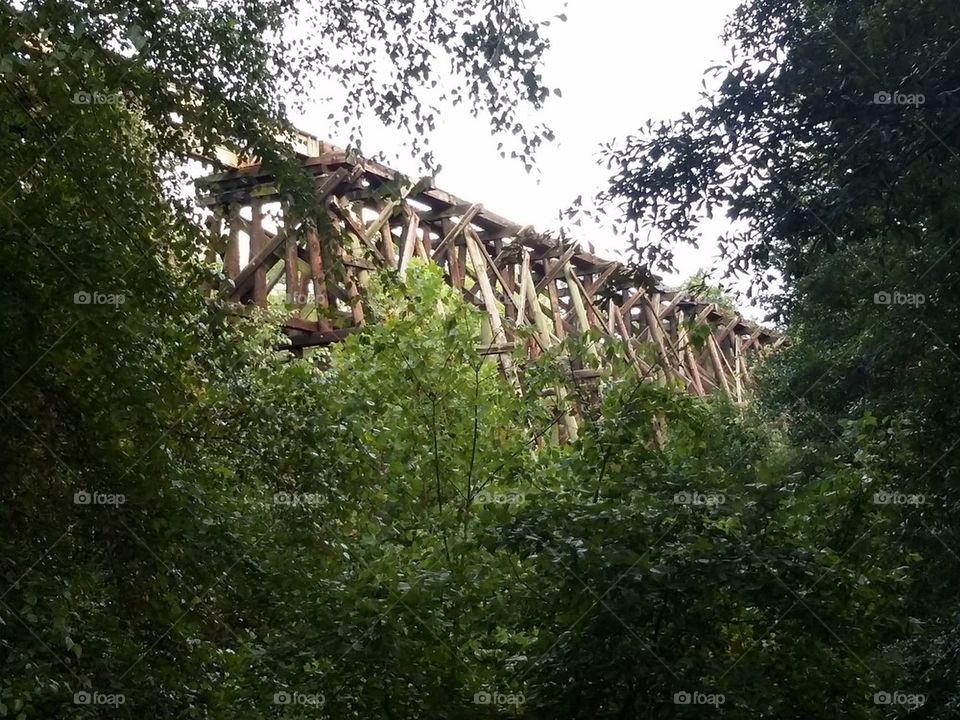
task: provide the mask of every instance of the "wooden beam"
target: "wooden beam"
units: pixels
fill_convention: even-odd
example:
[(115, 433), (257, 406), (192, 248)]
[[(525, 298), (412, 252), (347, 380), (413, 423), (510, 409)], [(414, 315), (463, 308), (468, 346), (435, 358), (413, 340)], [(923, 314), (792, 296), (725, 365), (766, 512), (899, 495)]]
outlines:
[(473, 205), (462, 215), (454, 227), (441, 241), (433, 251), (432, 256), (434, 260), (438, 259), (440, 255), (444, 252), (448, 244), (460, 235), (470, 224), (474, 218), (482, 209), (482, 205)]
[(403, 237), (401, 256), (398, 268), (400, 275), (404, 274), (415, 251), (418, 238), (419, 218), (415, 212), (408, 208), (408, 222)]

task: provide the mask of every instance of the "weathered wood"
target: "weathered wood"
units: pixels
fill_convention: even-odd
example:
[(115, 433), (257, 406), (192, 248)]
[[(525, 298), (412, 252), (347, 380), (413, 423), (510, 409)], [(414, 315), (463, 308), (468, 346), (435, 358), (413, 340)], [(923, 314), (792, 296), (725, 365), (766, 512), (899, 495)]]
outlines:
[(724, 367), (724, 363), (721, 358), (715, 337), (711, 334), (707, 336), (706, 342), (708, 350), (714, 370), (714, 373), (725, 395), (729, 400), (733, 401), (734, 397), (729, 385), (727, 378), (727, 368)]
[(647, 328), (658, 352), (664, 373), (669, 380), (677, 379), (684, 380), (675, 369), (676, 362), (671, 358), (666, 346), (664, 335), (658, 316), (652, 304), (648, 298), (644, 297), (641, 301), (641, 308), (647, 323)]
[(232, 204), (229, 206), (228, 225), (228, 240), (224, 260), (224, 272), (228, 278), (236, 278), (240, 272), (240, 251), (239, 238), (241, 223), (239, 204)]
[(285, 290), (287, 297), (287, 302), (295, 304), (297, 299), (295, 296), (298, 292), (299, 288), (298, 247), (297, 236), (299, 233), (288, 232), (286, 236), (285, 241), (284, 273), (285, 283)]
[(382, 254), (386, 264), (390, 268), (397, 268), (397, 262), (393, 236), (389, 223), (387, 223), (380, 229)]
[(320, 331), (327, 331), (331, 329), (327, 314), (329, 303), (323, 257), (316, 227), (310, 226), (307, 229), (307, 237), (309, 256), (309, 262), (314, 294), (317, 306), (318, 326)]
[(449, 243), (453, 242), (465, 229), (469, 227), (471, 222), (482, 209), (482, 205), (472, 205), (460, 218), (454, 227), (441, 241), (433, 251), (432, 256), (435, 260), (443, 253)]
[[(494, 342), (499, 344), (508, 342), (508, 338), (505, 332), (494, 292), (486, 273), (485, 260), (478, 246), (471, 235), (466, 234), (466, 247), (475, 270), (489, 320)], [(519, 381), (511, 357), (501, 354), (500, 359), (504, 375), (513, 386), (519, 389)]]
[(687, 365), (691, 383), (690, 385), (697, 395), (702, 396), (706, 395), (701, 378), (699, 365), (690, 346), (686, 330), (683, 328), (678, 328), (679, 335), (678, 344), (682, 349), (683, 355)]
[[(579, 282), (573, 273), (571, 266), (568, 262), (563, 269), (567, 284), (570, 297), (579, 325), (579, 329), (581, 333), (587, 333), (590, 328), (590, 322), (583, 299), (581, 295)], [(592, 341), (587, 341), (587, 348), (588, 352), (594, 361), (599, 361), (599, 355)]]
[(419, 219), (416, 213), (411, 210), (407, 210), (408, 221), (403, 238), (403, 243), (400, 262), (398, 268), (401, 275), (404, 274), (415, 251), (418, 233), (419, 223)]
[[(783, 342), (781, 337), (709, 303), (705, 304), (680, 291), (635, 286), (621, 264), (597, 256), (574, 243), (559, 243), (445, 192), (422, 184), (385, 199), (385, 189), (401, 179), (388, 169), (317, 143), (319, 156), (304, 158), (304, 169), (316, 178), (318, 207), (332, 222), (331, 231), (317, 232), (314, 211), (302, 222), (292, 219), (286, 209), (274, 235), (263, 228), (263, 203), (279, 197), (277, 180), (262, 167), (245, 167), (200, 181), (205, 203), (224, 216), (225, 230), (215, 230), (216, 215), (210, 220), (208, 261), (223, 255), (224, 270), (234, 283), (233, 301), (265, 303), (273, 287), (283, 278), (294, 309), (285, 329), (295, 350), (342, 339), (348, 331), (334, 328), (343, 324), (359, 327), (369, 320), (364, 310), (366, 279), (383, 268), (406, 272), (414, 256), (440, 264), (448, 283), (484, 312), (482, 354), (496, 356), (505, 376), (518, 388), (521, 377), (512, 360), (517, 351), (532, 359), (549, 349), (570, 364), (568, 378), (577, 384), (580, 407), (595, 401), (607, 372), (599, 347), (622, 342), (622, 351), (640, 379), (664, 378), (681, 384), (694, 395), (720, 391), (735, 402), (742, 401), (751, 380), (751, 357)], [(588, 342), (587, 368), (563, 353), (567, 335), (600, 334), (602, 343)], [(709, 325), (706, 347), (695, 351), (685, 318), (692, 318), (692, 326)], [(575, 413), (567, 412), (555, 437), (573, 439), (579, 433)], [(251, 235), (251, 257), (245, 267), (238, 266), (242, 232)], [(566, 388), (550, 391), (561, 407), (569, 408)], [(517, 349), (514, 328), (534, 327)], [(655, 353), (655, 362), (638, 351), (648, 339)], [(251, 207), (249, 221), (240, 214), (240, 205)], [(305, 305), (312, 285), (315, 304)]]
[[(524, 260), (522, 264), (521, 290), (526, 296), (526, 300), (531, 316), (534, 320), (536, 332), (542, 349), (550, 348), (553, 344), (551, 337), (549, 324), (538, 300), (530, 268), (530, 259), (528, 253), (524, 253)], [(562, 420), (569, 441), (575, 441), (578, 436), (578, 425), (576, 420), (565, 408), (567, 394), (565, 388), (559, 385), (554, 388), (558, 403), (564, 409)]]
[(549, 264), (547, 260), (543, 261), (546, 271), (544, 277), (536, 284), (535, 291), (538, 295), (545, 288), (553, 284), (558, 277), (565, 272), (571, 259), (578, 249), (575, 245), (566, 249), (565, 251), (556, 262)]
[(516, 309), (517, 303), (509, 288), (509, 284), (475, 233), (471, 228), (466, 228), (465, 233), (468, 238), (468, 242), (471, 241), (481, 254), (485, 262), (486, 266), (495, 277), (500, 284), (504, 291), (501, 298), (505, 305), (509, 305)]
[[(267, 244), (263, 228), (263, 220), (262, 201), (255, 197), (251, 202), (250, 245), (250, 257), (254, 256)], [(253, 302), (260, 307), (266, 307), (267, 287), (266, 278), (267, 268), (264, 263), (260, 263), (254, 270)]]

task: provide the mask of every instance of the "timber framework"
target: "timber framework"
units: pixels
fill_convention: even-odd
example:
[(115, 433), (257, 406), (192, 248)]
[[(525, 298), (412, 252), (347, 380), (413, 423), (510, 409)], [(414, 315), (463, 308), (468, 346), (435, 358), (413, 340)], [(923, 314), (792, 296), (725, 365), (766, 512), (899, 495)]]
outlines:
[[(601, 258), (577, 245), (558, 242), (437, 188), (405, 184), (402, 176), (384, 165), (354, 156), (304, 133), (297, 140), (304, 167), (315, 183), (317, 203), (329, 223), (308, 222), (283, 215), (286, 205), (273, 176), (258, 164), (226, 160), (227, 171), (197, 180), (200, 204), (211, 211), (208, 263), (219, 265), (232, 282), (229, 292), (233, 302), (265, 306), (277, 295), (294, 309), (283, 324), (293, 349), (330, 344), (366, 325), (364, 289), (370, 274), (384, 268), (404, 272), (414, 257), (440, 265), (448, 283), (485, 313), (481, 353), (497, 357), (508, 380), (513, 371), (511, 357), (521, 346), (530, 357), (563, 343), (568, 336), (589, 336), (622, 343), (629, 361), (644, 378), (672, 383), (697, 396), (719, 391), (735, 402), (741, 401), (760, 353), (784, 341), (780, 335), (679, 290), (651, 290), (636, 286), (619, 262)], [(602, 370), (602, 354), (594, 351), (592, 365), (573, 369), (582, 378), (596, 377)], [(532, 332), (516, 333), (521, 326), (529, 326)]]

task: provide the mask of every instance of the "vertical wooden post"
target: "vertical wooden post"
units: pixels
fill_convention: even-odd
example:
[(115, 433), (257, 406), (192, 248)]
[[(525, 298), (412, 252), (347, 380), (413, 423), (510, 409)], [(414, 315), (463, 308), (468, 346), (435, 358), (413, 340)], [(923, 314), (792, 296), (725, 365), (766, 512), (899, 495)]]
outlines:
[(657, 315), (648, 299), (645, 296), (641, 301), (641, 307), (651, 339), (654, 343), (663, 366), (664, 375), (668, 381), (680, 377), (673, 367), (673, 363), (666, 348), (664, 340), (664, 334)]
[[(262, 223), (263, 219), (262, 206), (262, 201), (255, 197), (251, 202), (250, 257), (251, 259), (257, 255), (263, 247), (265, 240)], [(267, 285), (267, 263), (265, 262), (254, 270), (254, 286), (253, 295), (254, 303), (261, 307), (266, 307)]]
[(223, 220), (223, 206), (217, 206), (214, 210), (209, 222), (210, 239), (205, 256), (205, 262), (209, 265), (214, 265), (217, 261), (218, 250), (220, 249)]
[(240, 207), (238, 203), (231, 203), (228, 211), (229, 215), (228, 224), (228, 239), (226, 251), (224, 257), (224, 272), (228, 278), (232, 280), (236, 279), (240, 272), (239, 236), (241, 223), (240, 212)]
[(316, 227), (310, 225), (307, 230), (307, 235), (311, 272), (315, 299), (317, 304), (318, 326), (321, 331), (329, 331), (331, 328), (327, 314), (329, 303), (324, 266), (323, 257)]
[(712, 333), (707, 336), (707, 345), (712, 365), (721, 387), (727, 399), (732, 402), (734, 398), (728, 382), (726, 369), (719, 352), (715, 337)]
[(380, 231), (382, 242), (382, 253), (389, 268), (393, 269), (397, 267), (397, 261), (393, 237), (389, 221), (382, 226)]
[[(285, 240), (284, 269), (285, 286), (288, 304), (297, 304), (301, 298), (296, 297), (299, 291), (298, 244), (297, 233), (291, 228), (292, 222), (287, 224), (288, 229)], [(285, 222), (288, 209), (285, 206), (284, 211)]]
[(404, 275), (411, 259), (415, 252), (418, 240), (417, 236), (419, 224), (419, 217), (413, 210), (408, 207), (407, 212), (408, 216), (407, 225), (404, 232), (401, 255), (398, 270), (401, 276)]
[[(209, 238), (208, 245), (205, 254), (205, 263), (209, 266), (215, 266), (218, 259), (218, 252), (221, 246), (221, 239), (223, 219), (223, 210), (222, 206), (218, 206), (213, 209), (213, 212), (208, 222)], [(200, 287), (202, 294), (207, 295), (212, 290), (216, 290), (216, 284), (212, 279), (208, 279), (201, 282)]]
[[(470, 235), (466, 233), (466, 248), (474, 267), (486, 310), (490, 320), (490, 324), (494, 344), (507, 344), (508, 339), (503, 326), (494, 292), (487, 274), (486, 263), (477, 244)], [(501, 353), (499, 356), (504, 376), (519, 391), (519, 379), (509, 353)]]
[[(573, 275), (573, 271), (568, 260), (563, 269), (570, 297), (578, 322), (581, 333), (587, 333), (590, 328), (590, 324), (585, 305), (577, 284)], [(587, 345), (588, 353), (595, 362), (599, 362), (599, 355), (597, 350), (593, 343), (588, 341)]]
[(742, 393), (741, 370), (741, 339), (738, 334), (734, 334), (733, 339), (733, 349), (735, 360), (735, 373), (736, 393), (737, 403), (742, 403), (743, 398)]
[[(551, 341), (549, 323), (541, 307), (535, 291), (535, 286), (530, 269), (529, 253), (525, 253), (520, 282), (521, 286), (520, 293), (521, 305), (525, 297), (541, 345), (545, 349), (553, 345)], [(578, 437), (578, 427), (576, 419), (565, 410), (562, 419), (568, 440), (575, 441)], [(556, 385), (554, 391), (559, 405), (565, 405), (567, 396), (566, 389), (561, 385)]]
[(698, 365), (690, 346), (689, 342), (689, 338), (685, 328), (681, 327), (679, 321), (677, 323), (678, 347), (682, 348), (683, 356), (687, 365), (691, 382), (690, 384), (697, 395), (702, 397), (706, 394), (701, 379)]
[[(565, 340), (565, 333), (563, 321), (563, 312), (559, 300), (559, 296), (556, 284), (556, 280), (551, 280), (547, 285), (547, 289), (554, 325), (556, 336), (561, 343)], [(551, 262), (545, 259), (543, 262), (545, 276), (550, 274), (551, 270)]]

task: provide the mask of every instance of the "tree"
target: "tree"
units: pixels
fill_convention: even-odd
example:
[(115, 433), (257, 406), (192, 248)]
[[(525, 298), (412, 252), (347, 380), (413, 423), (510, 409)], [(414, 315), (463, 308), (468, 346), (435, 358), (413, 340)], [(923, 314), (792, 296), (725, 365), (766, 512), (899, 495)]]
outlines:
[[(950, 637), (956, 599), (944, 579), (955, 577), (957, 538), (957, 392), (952, 378), (960, 368), (956, 265), (958, 137), (960, 125), (955, 35), (960, 18), (957, 7), (940, 2), (810, 2), (803, 0), (748, 0), (732, 18), (727, 31), (732, 60), (711, 70), (711, 88), (700, 107), (674, 122), (649, 127), (607, 153), (613, 172), (604, 200), (616, 207), (633, 227), (655, 225), (666, 239), (665, 247), (645, 249), (641, 262), (670, 264), (670, 247), (690, 237), (703, 215), (724, 211), (736, 228), (720, 241), (733, 273), (748, 273), (763, 290), (776, 270), (785, 285), (773, 298), (789, 329), (791, 344), (768, 369), (765, 388), (773, 415), (785, 408), (796, 447), (806, 449), (813, 476), (856, 473), (862, 496), (893, 493), (926, 501), (918, 506), (865, 505), (855, 496), (837, 510), (836, 523), (868, 532), (886, 531), (906, 556), (919, 551), (932, 570), (915, 575), (909, 613), (937, 637)], [(950, 717), (957, 699), (931, 672), (914, 692), (929, 688), (928, 717)], [(951, 676), (939, 657), (922, 663)]]
[(705, 270), (701, 269), (683, 283), (683, 288), (699, 300), (705, 302), (714, 303), (720, 308), (729, 312), (735, 312), (737, 308), (734, 300), (725, 292), (721, 286), (707, 283), (711, 275)]
[[(348, 111), (370, 109), (395, 123), (434, 124), (429, 89), (439, 73), (432, 58), (449, 60), (448, 92), (490, 118), (494, 129), (515, 134), (521, 155), (534, 151), (541, 135), (518, 124), (518, 109), (546, 99), (537, 73), (545, 39), (514, 2), (497, 3), (480, 12), (464, 3), (429, 2), (425, 16), (404, 3), (300, 4), (292, 2), (189, 4), (26, 2), (0, 5), (0, 138), (6, 151), (0, 178), (2, 313), (0, 317), (0, 449), (5, 477), (0, 489), (0, 644), (3, 648), (0, 717), (88, 717), (115, 711), (158, 717), (248, 717), (249, 705), (229, 703), (271, 634), (265, 581), (289, 576), (296, 560), (288, 534), (305, 544), (327, 576), (331, 538), (309, 521), (291, 527), (269, 498), (292, 486), (328, 490), (336, 445), (311, 454), (293, 441), (327, 429), (291, 412), (284, 399), (304, 392), (310, 369), (275, 354), (278, 337), (270, 325), (243, 327), (198, 291), (206, 276), (198, 261), (205, 234), (177, 193), (186, 157), (224, 145), (259, 156), (278, 173), (283, 190), (298, 198), (307, 188), (285, 142), (287, 95), (308, 90), (308, 76), (323, 72), (350, 88)], [(313, 32), (305, 38), (291, 38), (290, 26), (310, 20)], [(256, 695), (258, 712), (280, 712), (270, 697)], [(385, 53), (375, 53), (382, 32), (392, 41)], [(315, 582), (321, 571), (310, 568), (300, 581)]]

